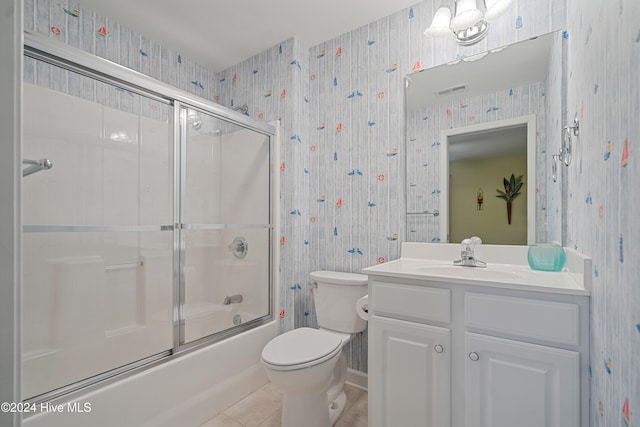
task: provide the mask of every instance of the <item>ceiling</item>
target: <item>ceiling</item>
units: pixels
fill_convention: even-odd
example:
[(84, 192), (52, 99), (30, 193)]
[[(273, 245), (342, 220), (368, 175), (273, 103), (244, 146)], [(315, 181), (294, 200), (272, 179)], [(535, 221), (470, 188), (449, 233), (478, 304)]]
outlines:
[(449, 149), (449, 161), (458, 161), (472, 158), (475, 159), (495, 157), (505, 157), (517, 155), (527, 157), (527, 124), (515, 126), (457, 135), (448, 137)]
[(167, 47), (214, 71), (221, 71), (294, 36), (308, 47), (312, 47), (367, 24), (416, 4), (419, 0), (270, 0), (117, 0), (78, 0), (81, 5), (130, 28), (134, 31)]

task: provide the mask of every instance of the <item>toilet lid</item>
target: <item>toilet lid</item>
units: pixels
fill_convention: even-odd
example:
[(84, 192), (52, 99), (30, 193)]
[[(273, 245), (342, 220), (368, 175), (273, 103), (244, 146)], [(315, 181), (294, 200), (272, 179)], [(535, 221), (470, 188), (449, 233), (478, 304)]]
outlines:
[(341, 350), (342, 343), (342, 339), (338, 336), (326, 331), (303, 327), (287, 332), (276, 337), (269, 342), (264, 348), (262, 354), (262, 360), (273, 368), (282, 370), (295, 369), (300, 369), (304, 367), (320, 363), (332, 357)]

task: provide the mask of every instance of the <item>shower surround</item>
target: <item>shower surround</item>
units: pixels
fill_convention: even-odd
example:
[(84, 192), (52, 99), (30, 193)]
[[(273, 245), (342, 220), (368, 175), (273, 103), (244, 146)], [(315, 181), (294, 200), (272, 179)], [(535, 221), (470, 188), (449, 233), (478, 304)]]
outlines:
[[(90, 416), (92, 425), (141, 424), (176, 425), (177, 420), (200, 424), (267, 381), (258, 357), (262, 348), (276, 333), (273, 306), (278, 254), (274, 244), (278, 228), (271, 223), (278, 211), (271, 198), (278, 183), (274, 128), (131, 73), (132, 82), (107, 78), (117, 68), (67, 49), (58, 49), (40, 36), (27, 35), (23, 92), (24, 132), (22, 151), (26, 158), (46, 156), (51, 167), (26, 175), (22, 184), (23, 229), (22, 380), (21, 398), (38, 405), (64, 394), (69, 407), (92, 407), (81, 416), (69, 409), (64, 414), (46, 409), (24, 416), (23, 425), (86, 425)], [(163, 384), (175, 384), (177, 376), (186, 383), (157, 394), (157, 401), (121, 412), (117, 406)], [(100, 73), (70, 71), (69, 57), (78, 61), (78, 68), (95, 66)], [(244, 242), (239, 252), (236, 241)]]

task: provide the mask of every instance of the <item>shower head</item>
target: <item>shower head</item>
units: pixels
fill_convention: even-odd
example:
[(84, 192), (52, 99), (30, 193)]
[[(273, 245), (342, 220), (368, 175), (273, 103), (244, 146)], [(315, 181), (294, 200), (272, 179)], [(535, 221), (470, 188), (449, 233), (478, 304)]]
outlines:
[(198, 114), (196, 111), (189, 109), (187, 115), (187, 121), (195, 130), (199, 130), (202, 126), (202, 119)]

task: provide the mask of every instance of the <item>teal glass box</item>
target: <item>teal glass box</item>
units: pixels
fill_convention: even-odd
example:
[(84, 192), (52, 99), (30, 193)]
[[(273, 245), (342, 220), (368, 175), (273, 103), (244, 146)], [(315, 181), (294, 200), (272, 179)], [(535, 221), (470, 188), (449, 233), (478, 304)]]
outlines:
[(531, 268), (535, 270), (558, 272), (563, 269), (566, 259), (566, 255), (563, 247), (556, 244), (537, 244), (529, 246), (528, 253), (528, 262)]

